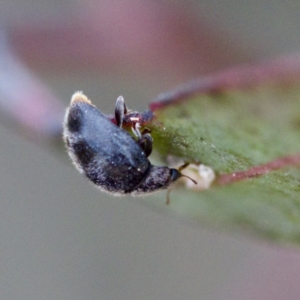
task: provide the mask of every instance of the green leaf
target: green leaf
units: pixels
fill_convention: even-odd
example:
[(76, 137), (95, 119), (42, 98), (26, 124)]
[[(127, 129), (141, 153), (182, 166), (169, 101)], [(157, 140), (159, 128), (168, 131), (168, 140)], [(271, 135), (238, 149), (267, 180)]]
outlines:
[[(162, 96), (164, 101), (152, 103), (151, 107), (157, 117), (146, 127), (151, 127), (155, 150), (163, 157), (173, 155), (187, 162), (200, 162), (212, 168), (218, 177), (208, 190), (196, 191), (189, 189), (175, 189), (171, 194), (171, 203), (165, 209), (205, 225), (226, 229), (245, 230), (265, 239), (287, 244), (300, 244), (300, 238), (300, 102), (300, 60), (296, 59), (297, 65), (289, 60), (271, 62), (263, 66), (244, 68), (227, 72), (208, 79), (201, 79)], [(158, 200), (145, 200), (161, 209), (165, 204), (160, 196)], [(233, 172), (241, 172), (234, 175), (239, 175), (241, 180), (235, 180)], [(232, 173), (227, 182), (224, 174)]]

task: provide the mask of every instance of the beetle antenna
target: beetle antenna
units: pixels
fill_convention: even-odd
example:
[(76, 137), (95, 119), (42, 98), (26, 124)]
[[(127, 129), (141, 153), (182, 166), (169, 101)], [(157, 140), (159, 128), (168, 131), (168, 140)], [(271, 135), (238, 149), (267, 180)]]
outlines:
[(186, 175), (182, 174), (180, 175), (183, 177), (185, 177), (191, 180), (193, 183), (197, 185), (197, 181), (196, 181), (190, 177)]
[(195, 180), (188, 176), (181, 173), (181, 171), (187, 167), (190, 163), (185, 163), (179, 167), (178, 170), (183, 178), (184, 177), (185, 177), (189, 179), (195, 184), (197, 185), (197, 182)]

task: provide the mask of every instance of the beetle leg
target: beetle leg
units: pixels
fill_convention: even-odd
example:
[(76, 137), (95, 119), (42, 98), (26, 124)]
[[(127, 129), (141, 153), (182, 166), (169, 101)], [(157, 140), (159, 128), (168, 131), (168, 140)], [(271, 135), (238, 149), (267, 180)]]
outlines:
[(136, 126), (132, 126), (132, 130), (135, 136), (137, 136), (138, 140), (139, 141), (137, 141), (145, 153), (147, 158), (151, 153), (152, 151), (152, 146), (153, 140), (150, 134), (150, 130), (146, 128), (141, 132), (140, 131), (138, 127), (139, 124), (137, 122)]
[(115, 117), (117, 125), (117, 126), (122, 127), (124, 117), (127, 113), (127, 109), (126, 105), (122, 96), (119, 96), (116, 101), (115, 110)]
[(146, 155), (147, 158), (151, 153), (152, 151), (152, 146), (153, 140), (150, 134), (148, 133), (144, 133), (146, 134), (142, 134), (141, 139), (138, 140), (139, 143)]
[[(132, 127), (131, 127), (134, 134), (138, 139), (138, 141), (137, 141), (145, 153), (147, 157), (151, 154), (152, 150), (152, 144), (153, 140), (150, 134), (150, 130), (148, 129), (144, 129), (142, 133), (140, 132), (139, 127), (139, 123), (133, 123)], [(121, 95), (117, 99), (115, 107), (115, 117), (117, 126), (122, 127), (124, 119), (124, 116), (127, 114), (128, 110), (125, 103), (124, 99)]]
[(179, 172), (186, 168), (190, 163), (186, 163), (182, 165), (178, 168), (178, 170)]

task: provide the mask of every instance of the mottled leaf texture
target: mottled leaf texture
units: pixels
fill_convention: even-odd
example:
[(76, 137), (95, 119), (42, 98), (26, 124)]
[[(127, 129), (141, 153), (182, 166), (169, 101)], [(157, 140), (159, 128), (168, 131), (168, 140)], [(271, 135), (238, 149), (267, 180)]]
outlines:
[[(216, 173), (216, 179), (210, 189), (196, 192), (185, 188), (175, 188), (171, 193), (171, 203), (165, 209), (205, 225), (219, 228), (251, 233), (261, 238), (287, 244), (300, 244), (300, 60), (298, 56), (268, 62), (259, 66), (244, 67), (206, 78), (196, 80), (168, 93), (160, 95), (150, 106), (156, 117), (149, 125), (152, 130), (155, 149), (165, 158), (169, 155), (177, 156), (188, 162), (200, 162), (212, 168)], [(156, 201), (144, 200), (160, 208), (165, 204), (162, 198)]]

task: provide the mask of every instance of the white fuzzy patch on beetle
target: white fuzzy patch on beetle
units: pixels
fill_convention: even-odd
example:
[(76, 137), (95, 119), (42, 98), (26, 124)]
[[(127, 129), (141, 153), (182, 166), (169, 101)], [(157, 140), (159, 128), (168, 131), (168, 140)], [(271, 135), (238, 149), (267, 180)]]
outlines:
[(129, 119), (133, 122), (138, 122), (139, 120), (139, 118), (137, 117), (132, 117)]
[(82, 91), (78, 91), (74, 93), (71, 99), (71, 105), (75, 103), (76, 102), (83, 102), (88, 103), (88, 104), (93, 106), (92, 102), (87, 98), (88, 97), (84, 95)]

